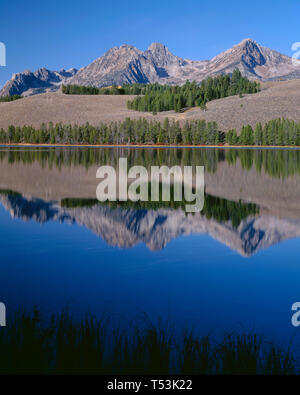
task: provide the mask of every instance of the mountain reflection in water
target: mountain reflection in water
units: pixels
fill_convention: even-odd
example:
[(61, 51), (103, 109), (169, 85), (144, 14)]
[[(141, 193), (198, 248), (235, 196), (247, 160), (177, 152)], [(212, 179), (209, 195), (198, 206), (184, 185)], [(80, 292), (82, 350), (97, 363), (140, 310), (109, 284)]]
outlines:
[[(6, 304), (8, 315), (22, 307), (31, 311), (36, 304), (46, 316), (60, 312), (67, 307), (74, 317), (84, 317), (88, 314), (113, 317), (121, 325), (146, 313), (150, 320), (169, 318), (180, 330), (186, 323), (202, 333), (223, 334), (227, 331), (238, 330), (254, 331), (279, 345), (289, 343), (296, 330), (291, 324), (291, 305), (299, 299), (299, 287), (300, 187), (300, 150), (211, 149), (91, 148), (3, 148), (0, 154), (0, 301)], [(187, 214), (180, 202), (121, 202), (100, 204), (96, 199), (96, 171), (100, 165), (111, 165), (116, 168), (120, 157), (128, 157), (128, 166), (142, 165), (148, 168), (153, 165), (205, 165), (205, 204), (202, 213)], [(300, 339), (295, 335), (293, 344), (300, 350)]]
[[(300, 236), (300, 205), (298, 199), (300, 192), (300, 151), (296, 150), (208, 149), (130, 149), (123, 148), (83, 149), (74, 148), (62, 149), (46, 148), (26, 149), (12, 148), (0, 150), (0, 203), (10, 212), (11, 216), (25, 221), (32, 220), (42, 223), (49, 221), (83, 225), (111, 245), (121, 248), (128, 248), (144, 242), (150, 250), (161, 250), (172, 240), (180, 236), (195, 234), (207, 234), (244, 256), (250, 256), (262, 249), (267, 248), (284, 240)], [(121, 203), (100, 204), (95, 200), (97, 167), (104, 164), (117, 167), (118, 157), (128, 157), (128, 166), (141, 165), (148, 167), (155, 165), (204, 165), (206, 194), (204, 210), (201, 214), (187, 215), (176, 202), (166, 203)]]

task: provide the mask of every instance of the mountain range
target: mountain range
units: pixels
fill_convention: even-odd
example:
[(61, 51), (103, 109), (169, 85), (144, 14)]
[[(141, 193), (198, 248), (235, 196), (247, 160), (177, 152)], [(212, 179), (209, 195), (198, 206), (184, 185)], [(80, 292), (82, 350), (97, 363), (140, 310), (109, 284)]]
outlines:
[(169, 242), (178, 237), (196, 234), (207, 234), (216, 240), (226, 245), (232, 250), (247, 258), (261, 250), (292, 238), (300, 237), (300, 219), (280, 218), (268, 215), (250, 216), (241, 222), (238, 228), (233, 227), (231, 221), (221, 222), (201, 216), (186, 216), (184, 211), (167, 209), (149, 210), (122, 209), (118, 208), (113, 209), (106, 206), (96, 205), (92, 207), (67, 209), (60, 206), (59, 202), (53, 201), (47, 201), (37, 198), (8, 193), (0, 195), (0, 204), (9, 211), (11, 216), (26, 221), (32, 220), (42, 224), (51, 221), (57, 221), (61, 223), (77, 224), (85, 227), (105, 241), (108, 245), (120, 248), (131, 248), (142, 242), (152, 251), (157, 251), (166, 247)]
[(276, 51), (263, 46), (251, 39), (244, 39), (238, 44), (209, 60), (194, 60), (184, 59), (171, 53), (165, 45), (158, 43), (153, 43), (146, 51), (142, 51), (130, 45), (124, 45), (112, 48), (103, 55), (90, 64), (78, 70), (73, 68), (69, 70), (52, 71), (42, 68), (34, 72), (27, 70), (13, 75), (0, 91), (0, 96), (13, 95), (17, 94), (26, 96), (45, 92), (58, 90), (61, 84), (75, 84), (101, 87), (115, 85), (142, 83), (183, 84), (187, 79), (199, 82), (208, 77), (226, 73), (231, 73), (235, 68), (239, 68), (242, 74), (250, 79), (265, 81), (281, 79), (286, 80), (300, 78), (300, 65), (294, 65), (291, 58)]

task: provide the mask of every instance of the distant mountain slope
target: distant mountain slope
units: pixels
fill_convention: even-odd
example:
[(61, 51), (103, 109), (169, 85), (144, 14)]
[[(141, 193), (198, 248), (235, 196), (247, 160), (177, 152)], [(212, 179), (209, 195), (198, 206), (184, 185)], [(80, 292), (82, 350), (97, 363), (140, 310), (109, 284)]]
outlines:
[(278, 52), (262, 46), (251, 39), (245, 39), (237, 45), (213, 58), (208, 64), (205, 72), (210, 75), (214, 75), (220, 73), (231, 73), (235, 68), (239, 68), (243, 75), (247, 76), (249, 78), (257, 78), (261, 80), (265, 80), (283, 77), (291, 73), (295, 73), (296, 76), (300, 77), (300, 62), (298, 67), (294, 66), (291, 58)]
[(61, 84), (65, 82), (69, 79), (76, 74), (77, 70), (75, 69), (56, 71), (50, 71), (45, 68), (41, 68), (34, 72), (27, 70), (22, 73), (18, 73), (13, 75), (11, 80), (8, 81), (0, 91), (0, 96), (13, 95), (17, 95), (17, 94), (26, 96), (34, 94), (43, 93), (57, 90)]
[[(187, 61), (174, 55), (162, 44), (154, 43), (147, 50), (143, 52), (132, 46), (124, 45), (110, 49), (105, 55), (99, 58), (89, 65), (79, 70), (78, 74), (69, 80), (69, 84), (95, 85), (99, 87), (113, 85), (111, 84), (121, 85), (125, 83), (153, 83), (157, 82), (168, 83), (166, 82), (174, 83), (177, 78), (179, 84), (183, 82), (190, 76), (190, 71), (185, 75), (184, 69), (188, 66), (190, 61)], [(208, 62), (194, 62), (199, 69)]]
[(207, 77), (225, 73), (231, 73), (235, 68), (239, 68), (244, 76), (253, 79), (258, 79), (264, 81), (276, 79), (300, 79), (300, 65), (294, 65), (291, 58), (278, 52), (262, 46), (251, 39), (246, 39), (210, 60), (196, 61), (181, 58), (174, 55), (162, 44), (154, 43), (145, 51), (141, 51), (133, 46), (127, 45), (112, 48), (89, 65), (78, 70), (72, 69), (68, 71), (52, 72), (45, 69), (40, 69), (33, 73), (29, 71), (16, 74), (6, 84), (0, 92), (0, 95), (17, 94), (29, 95), (58, 89), (62, 83), (71, 84), (90, 85), (100, 87), (114, 85), (121, 85), (125, 83), (153, 83), (158, 82), (164, 84), (183, 84), (187, 79), (199, 82)]

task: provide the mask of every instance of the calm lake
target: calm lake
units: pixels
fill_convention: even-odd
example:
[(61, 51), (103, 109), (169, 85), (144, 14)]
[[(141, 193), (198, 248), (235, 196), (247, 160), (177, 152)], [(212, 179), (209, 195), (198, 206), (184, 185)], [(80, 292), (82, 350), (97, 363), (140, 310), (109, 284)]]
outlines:
[[(300, 330), (291, 325), (292, 304), (300, 300), (300, 150), (210, 149), (195, 149), (57, 148), (2, 148), (0, 150), (0, 301), (6, 304), (8, 318), (20, 306), (30, 309), (37, 305), (45, 315), (67, 308), (78, 316), (91, 313), (99, 316), (105, 314), (126, 320), (145, 313), (153, 319), (159, 317), (168, 318), (180, 326), (188, 324), (204, 332), (238, 329), (254, 330), (283, 345), (293, 337), (295, 346), (300, 345)], [(205, 207), (200, 214), (188, 215), (176, 203), (148, 205), (100, 203), (96, 201), (96, 169), (103, 164), (117, 166), (118, 157), (127, 157), (130, 165), (205, 165)]]

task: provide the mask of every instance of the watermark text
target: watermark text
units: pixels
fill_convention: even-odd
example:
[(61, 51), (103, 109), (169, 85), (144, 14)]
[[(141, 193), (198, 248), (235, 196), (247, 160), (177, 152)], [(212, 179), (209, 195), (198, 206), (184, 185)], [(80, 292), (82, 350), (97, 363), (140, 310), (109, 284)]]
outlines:
[(202, 211), (204, 204), (204, 166), (185, 166), (182, 168), (179, 166), (167, 167), (169, 166), (151, 166), (150, 174), (144, 166), (134, 166), (128, 169), (127, 158), (119, 158), (117, 170), (111, 166), (102, 166), (98, 168), (96, 177), (103, 180), (98, 185), (96, 191), (97, 198), (100, 202), (104, 202), (108, 201), (113, 202), (119, 201), (124, 202), (129, 200), (133, 202), (141, 201), (145, 202), (149, 201), (154, 202), (169, 202), (173, 200), (175, 202), (185, 202), (185, 211), (188, 213), (194, 213)]
[(0, 327), (2, 327), (6, 326), (6, 308), (4, 304), (0, 302)]
[(293, 43), (291, 48), (293, 52), (294, 50), (295, 52), (292, 56), (292, 62), (293, 66), (297, 67), (300, 66), (300, 59), (299, 61), (300, 55), (300, 42), (297, 42)]
[(2, 42), (0, 42), (0, 66), (5, 67), (6, 65), (6, 47), (4, 43)]

